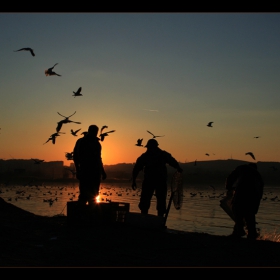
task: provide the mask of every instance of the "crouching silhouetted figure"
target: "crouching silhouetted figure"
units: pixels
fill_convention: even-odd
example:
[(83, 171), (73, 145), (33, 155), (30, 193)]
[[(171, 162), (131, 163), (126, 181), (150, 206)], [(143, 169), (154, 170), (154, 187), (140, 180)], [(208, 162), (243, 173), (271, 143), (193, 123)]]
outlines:
[(246, 235), (244, 228), (245, 225), (247, 227), (247, 238), (252, 239), (257, 239), (259, 235), (256, 229), (256, 215), (258, 211), (261, 199), (263, 195), (263, 191), (264, 183), (261, 175), (257, 169), (257, 164), (253, 163), (241, 165), (231, 172), (231, 173), (226, 180), (226, 189), (228, 190), (228, 194), (232, 193), (233, 196), (232, 201), (232, 209), (234, 217), (235, 223), (233, 230), (232, 237), (239, 237)]

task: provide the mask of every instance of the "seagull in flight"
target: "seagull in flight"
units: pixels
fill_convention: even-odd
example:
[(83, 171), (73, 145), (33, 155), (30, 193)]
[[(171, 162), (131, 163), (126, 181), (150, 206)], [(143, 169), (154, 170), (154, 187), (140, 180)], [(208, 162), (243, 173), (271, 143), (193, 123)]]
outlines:
[(35, 54), (32, 48), (22, 48), (13, 52), (24, 51), (30, 51), (31, 55), (34, 56), (35, 56)]
[(206, 125), (209, 127), (214, 127), (212, 126), (213, 122), (210, 122)]
[(53, 133), (45, 143), (42, 144), (45, 144), (50, 141), (52, 141), (53, 144), (55, 144), (56, 137), (61, 135), (58, 134), (61, 133), (66, 134), (62, 132), (55, 132), (57, 133)]
[(259, 136), (255, 136), (256, 137), (253, 137), (257, 139), (261, 137)]
[(143, 147), (142, 143), (143, 139), (142, 137), (142, 139), (138, 139), (136, 144), (134, 145), (138, 146), (142, 146)]
[(69, 160), (73, 160), (73, 152), (66, 152), (65, 155), (66, 159)]
[(107, 132), (103, 132), (104, 129), (109, 127), (105, 126), (103, 126), (100, 131), (100, 135), (99, 136), (102, 142), (103, 141), (104, 141), (105, 136), (109, 136), (109, 134), (108, 133), (116, 132), (114, 131), (116, 130), (107, 131)]
[(72, 135), (75, 136), (77, 136), (77, 133), (82, 129), (79, 129), (75, 131), (72, 129), (70, 130)]
[(151, 134), (153, 137), (154, 138), (158, 137), (162, 137), (166, 135), (158, 136), (154, 135), (154, 134), (147, 130), (147, 132)]
[(34, 162), (34, 164), (41, 164), (39, 163), (44, 162), (44, 160), (36, 159), (31, 158)]
[(73, 95), (74, 97), (78, 96), (82, 96), (81, 92), (82, 88), (83, 87), (79, 87), (79, 89), (75, 92), (73, 91), (74, 94)]
[(204, 155), (209, 156), (209, 154), (207, 153)]
[(253, 153), (252, 152), (249, 152), (245, 153), (245, 155), (250, 155), (255, 161), (255, 157)]
[(59, 63), (56, 63), (53, 67), (49, 68), (46, 70), (45, 71), (45, 75), (48, 76), (54, 76), (52, 75), (62, 76), (53, 71), (53, 68)]
[(58, 124), (56, 128), (56, 131), (59, 132), (62, 127), (63, 124), (71, 123), (72, 122), (77, 124), (81, 124), (81, 122), (78, 122), (69, 120), (69, 118), (75, 114), (76, 112), (76, 110), (73, 114), (67, 117), (62, 115), (58, 112), (57, 113), (61, 116), (65, 118), (65, 119), (58, 122), (57, 124)]

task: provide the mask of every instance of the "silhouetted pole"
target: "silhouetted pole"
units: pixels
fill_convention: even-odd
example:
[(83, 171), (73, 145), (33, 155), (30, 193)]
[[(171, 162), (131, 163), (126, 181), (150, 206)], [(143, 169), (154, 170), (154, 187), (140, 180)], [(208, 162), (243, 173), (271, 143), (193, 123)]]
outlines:
[(164, 219), (164, 227), (166, 224), (166, 222), (170, 209), (173, 198), (175, 192), (173, 191), (171, 194), (168, 205)]

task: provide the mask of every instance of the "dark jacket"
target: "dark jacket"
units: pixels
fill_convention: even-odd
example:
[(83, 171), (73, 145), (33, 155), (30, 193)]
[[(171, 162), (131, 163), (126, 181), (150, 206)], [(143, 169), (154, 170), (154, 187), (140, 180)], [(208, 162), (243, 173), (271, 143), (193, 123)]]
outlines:
[(73, 159), (76, 169), (77, 172), (84, 171), (82, 172), (91, 173), (98, 173), (102, 174), (104, 171), (101, 155), (101, 145), (98, 137), (87, 134), (85, 137), (78, 139), (75, 145), (73, 152)]
[(264, 182), (255, 164), (245, 164), (239, 166), (227, 177), (226, 182), (226, 189), (230, 191), (230, 190), (234, 191), (234, 194), (232, 203), (234, 208), (238, 208), (242, 211), (252, 212), (257, 213), (259, 207), (260, 201), (263, 195)]
[(134, 181), (140, 171), (143, 170), (144, 172), (144, 179), (155, 181), (162, 180), (166, 181), (167, 179), (167, 169), (166, 164), (168, 164), (174, 168), (178, 170), (180, 170), (181, 169), (179, 165), (179, 164), (175, 158), (173, 158), (171, 154), (157, 147), (153, 150), (148, 150), (139, 157), (138, 157), (134, 166), (132, 176), (133, 174), (133, 176)]

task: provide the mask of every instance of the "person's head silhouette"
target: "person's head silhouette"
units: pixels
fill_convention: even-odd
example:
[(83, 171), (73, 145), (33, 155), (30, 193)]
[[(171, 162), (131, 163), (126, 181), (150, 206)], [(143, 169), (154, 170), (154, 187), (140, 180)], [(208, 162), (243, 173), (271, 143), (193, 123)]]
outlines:
[(88, 134), (95, 136), (97, 136), (99, 129), (99, 127), (95, 125), (90, 125), (88, 128)]
[(158, 144), (157, 140), (153, 139), (150, 139), (146, 142), (148, 143), (144, 146), (148, 149), (156, 149), (154, 148), (158, 147), (159, 144)]

